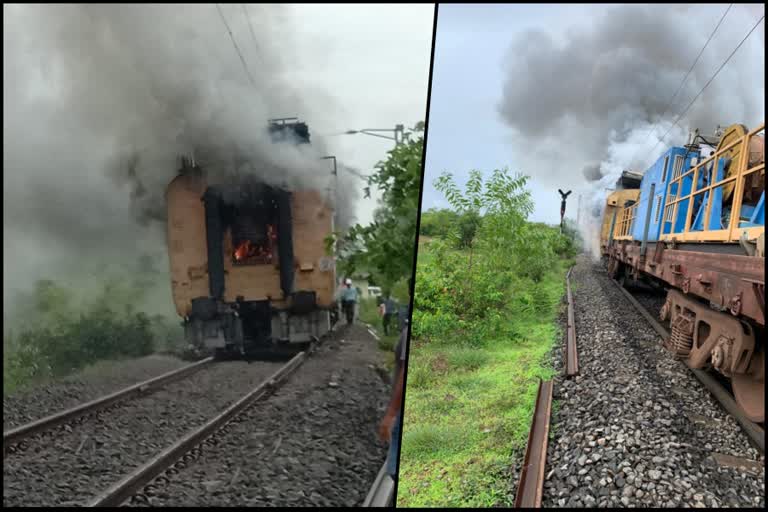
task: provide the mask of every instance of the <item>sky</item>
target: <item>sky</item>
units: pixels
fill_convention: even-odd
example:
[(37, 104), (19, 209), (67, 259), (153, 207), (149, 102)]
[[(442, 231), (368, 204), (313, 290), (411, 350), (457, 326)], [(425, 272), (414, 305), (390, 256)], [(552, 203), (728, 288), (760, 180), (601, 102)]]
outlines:
[[(526, 150), (514, 144), (510, 128), (503, 121), (497, 107), (502, 97), (506, 76), (503, 64), (513, 42), (531, 28), (547, 32), (557, 46), (575, 29), (590, 30), (606, 5), (514, 5), (440, 5), (438, 14), (422, 209), (448, 207), (447, 201), (434, 189), (433, 182), (444, 170), (453, 173), (462, 184), (472, 168), (487, 172), (506, 166), (513, 172), (521, 172), (530, 176), (529, 186), (536, 208), (530, 219), (555, 224), (559, 222), (559, 206), (558, 181), (548, 176), (555, 173), (546, 165), (535, 165), (537, 158), (525, 158), (519, 153)], [(761, 6), (736, 5), (707, 50), (699, 67), (703, 72), (710, 73), (723, 51), (729, 52), (750, 27), (765, 11)], [(566, 217), (576, 218), (578, 196), (583, 193), (586, 201), (589, 186), (581, 177), (581, 168), (574, 168), (572, 174), (577, 175), (567, 186), (575, 191), (569, 198)], [(699, 37), (705, 38), (726, 6), (694, 7), (697, 15), (704, 19)], [(764, 44), (764, 25), (758, 31), (763, 41), (753, 36), (750, 45)], [(725, 122), (748, 122), (741, 119), (729, 119), (723, 112)], [(749, 57), (743, 48), (740, 56), (742, 60)], [(693, 59), (686, 56), (684, 60), (686, 68)], [(551, 80), (562, 80), (567, 77), (554, 75)], [(733, 61), (729, 69), (741, 64)], [(566, 168), (569, 164), (566, 159), (561, 165)], [(682, 76), (674, 75), (675, 84)]]
[[(332, 154), (366, 174), (372, 172), (377, 162), (386, 158), (386, 152), (394, 147), (394, 141), (363, 134), (335, 135), (344, 131), (366, 129), (390, 129), (401, 123), (408, 128), (425, 119), (432, 37), (434, 5), (356, 5), (330, 6), (317, 4), (290, 6), (296, 23), (306, 29), (293, 36), (292, 44), (296, 49), (296, 81), (310, 83), (336, 97), (338, 109), (331, 113), (324, 104), (308, 105), (309, 111), (296, 114), (306, 119), (313, 137), (322, 138)], [(356, 211), (357, 220), (364, 224), (371, 222), (379, 194), (374, 192), (369, 200), (360, 198)], [(324, 59), (317, 60), (318, 48), (323, 49)], [(361, 188), (368, 185), (361, 180)]]
[[(166, 159), (203, 141), (214, 146), (219, 140), (259, 153), (255, 164), (277, 180), (268, 164), (288, 165), (303, 153), (260, 143), (258, 133), (270, 117), (299, 117), (308, 124), (315, 150), (336, 156), (339, 162), (369, 175), (395, 142), (365, 135), (334, 135), (351, 129), (409, 127), (425, 119), (433, 24), (434, 5), (256, 5), (220, 4), (221, 11), (253, 77), (250, 81), (214, 3), (182, 7), (170, 5), (5, 5), (4, 10), (4, 302), (44, 277), (82, 288), (86, 278), (102, 279), (102, 265), (131, 265), (146, 251), (167, 266), (164, 221), (143, 225), (134, 218), (145, 202), (155, 207), (176, 167)], [(340, 177), (340, 200), (353, 204), (357, 222), (370, 223), (378, 194), (364, 200), (362, 179)], [(143, 195), (126, 166), (116, 169), (119, 155), (133, 147), (141, 150), (137, 173), (150, 193)], [(303, 177), (301, 186), (314, 187), (319, 182), (314, 165), (327, 167), (327, 184), (331, 179), (331, 161), (318, 163), (312, 154), (312, 168), (303, 159), (291, 178)], [(169, 282), (159, 285), (158, 301), (169, 305)]]
[(559, 196), (557, 190), (539, 183), (531, 169), (518, 169), (508, 137), (508, 129), (502, 121), (495, 107), (501, 99), (503, 76), (502, 62), (514, 33), (530, 27), (547, 28), (555, 31), (566, 26), (568, 20), (587, 16), (583, 6), (563, 6), (553, 18), (551, 5), (440, 5), (435, 45), (435, 53), (422, 209), (448, 207), (447, 201), (433, 188), (433, 182), (444, 170), (453, 173), (461, 183), (465, 181), (470, 170), (477, 169), (486, 173), (505, 166), (514, 172), (519, 171), (530, 176), (529, 186), (535, 205), (532, 220), (554, 223), (559, 222)]

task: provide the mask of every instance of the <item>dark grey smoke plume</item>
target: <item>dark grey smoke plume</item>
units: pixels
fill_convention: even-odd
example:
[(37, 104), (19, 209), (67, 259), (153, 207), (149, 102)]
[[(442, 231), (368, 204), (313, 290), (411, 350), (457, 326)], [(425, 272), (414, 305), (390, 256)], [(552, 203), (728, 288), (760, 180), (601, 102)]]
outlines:
[(590, 164), (585, 166), (582, 171), (583, 174), (586, 179), (591, 182), (601, 180), (604, 176), (601, 167), (599, 163), (595, 164)]
[(585, 240), (596, 244), (605, 197), (625, 168), (642, 173), (668, 147), (685, 143), (686, 134), (695, 127), (712, 134), (717, 126), (741, 122), (752, 128), (764, 119), (764, 23), (759, 27), (664, 140), (655, 144), (764, 13), (764, 6), (734, 5), (669, 110), (665, 108), (728, 5), (667, 5), (583, 6), (593, 14), (587, 23), (557, 34), (533, 30), (519, 35), (510, 46), (504, 65), (506, 77), (498, 113), (513, 130), (512, 140), (521, 168), (545, 185), (582, 190), (584, 205), (581, 230)]
[[(145, 252), (166, 261), (163, 223), (165, 187), (179, 167), (179, 155), (196, 154), (213, 173), (256, 175), (272, 185), (326, 190), (332, 181), (330, 163), (319, 159), (326, 153), (313, 137), (313, 145), (272, 144), (265, 129), (269, 118), (302, 115), (302, 106), (314, 93), (284, 78), (290, 70), (291, 35), (296, 32), (281, 6), (252, 5), (248, 8), (256, 42), (240, 6), (225, 5), (221, 7), (256, 83), (251, 84), (214, 5), (4, 5), (4, 260), (6, 304), (13, 291), (29, 287), (37, 277), (68, 278), (74, 286), (101, 279), (106, 266), (128, 266)], [(348, 223), (360, 187), (353, 176), (338, 174), (341, 224)], [(147, 308), (168, 311), (171, 307), (169, 283), (159, 283), (157, 300)]]
[[(687, 6), (625, 5), (620, 6), (583, 6), (596, 14), (587, 25), (574, 27), (564, 34), (550, 34), (535, 30), (519, 35), (512, 44), (504, 64), (506, 75), (499, 111), (503, 119), (514, 131), (514, 140), (526, 168), (548, 170), (535, 177), (564, 186), (578, 186), (583, 180), (577, 169), (585, 169), (584, 176), (591, 181), (600, 175), (615, 174), (626, 168), (642, 170), (672, 143), (680, 144), (688, 129), (697, 127), (710, 134), (718, 124), (744, 123), (751, 126), (764, 119), (764, 27), (757, 30), (679, 123), (681, 128), (671, 131), (669, 139), (650, 152), (655, 143), (757, 20), (760, 16), (738, 5), (733, 7), (669, 111), (662, 118), (663, 110), (728, 5)], [(657, 134), (646, 139), (650, 126), (657, 123), (662, 124)]]

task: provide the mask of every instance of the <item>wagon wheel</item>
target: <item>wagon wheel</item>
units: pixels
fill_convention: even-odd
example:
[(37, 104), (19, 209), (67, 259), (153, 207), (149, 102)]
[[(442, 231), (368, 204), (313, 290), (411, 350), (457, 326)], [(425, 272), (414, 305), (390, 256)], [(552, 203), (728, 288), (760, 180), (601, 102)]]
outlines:
[(765, 389), (764, 366), (764, 353), (754, 354), (749, 373), (745, 374), (737, 374), (733, 376), (731, 381), (735, 400), (747, 416), (754, 422), (761, 423), (765, 421)]

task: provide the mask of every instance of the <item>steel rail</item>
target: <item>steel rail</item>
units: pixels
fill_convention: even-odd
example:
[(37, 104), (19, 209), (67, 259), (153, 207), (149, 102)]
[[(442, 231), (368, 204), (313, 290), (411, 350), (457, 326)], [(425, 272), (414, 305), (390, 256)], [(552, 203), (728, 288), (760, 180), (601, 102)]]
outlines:
[(386, 470), (386, 460), (380, 470), (363, 504), (363, 507), (388, 507), (394, 505), (394, 482), (388, 474)]
[(291, 373), (297, 369), (307, 358), (307, 352), (303, 351), (298, 354), (271, 376), (221, 413), (205, 424), (191, 432), (156, 456), (151, 460), (112, 486), (89, 503), (87, 507), (99, 507), (118, 506), (178, 461), (183, 455), (191, 450), (227, 423), (236, 417), (250, 406), (283, 383)]
[(3, 432), (3, 442), (4, 454), (10, 446), (22, 440), (77, 418), (105, 408), (123, 400), (151, 392), (169, 383), (183, 378), (201, 369), (214, 361), (213, 356), (200, 361), (133, 385), (96, 399)]
[(523, 465), (521, 472), (515, 503), (515, 508), (541, 508), (549, 429), (553, 391), (553, 381), (539, 381), (537, 397)]
[[(725, 410), (735, 418), (745, 433), (753, 442), (762, 454), (764, 452), (765, 431), (758, 424), (747, 418), (733, 398), (722, 385), (705, 371), (698, 369), (689, 368), (700, 382), (722, 406)], [(663, 342), (671, 335), (631, 294), (628, 290), (615, 280), (611, 280), (628, 300), (649, 323), (660, 336)]]
[(568, 310), (567, 315), (567, 334), (566, 357), (566, 376), (571, 377), (577, 375), (579, 372), (575, 325), (574, 304), (570, 284), (570, 274), (572, 269), (570, 269), (566, 276)]

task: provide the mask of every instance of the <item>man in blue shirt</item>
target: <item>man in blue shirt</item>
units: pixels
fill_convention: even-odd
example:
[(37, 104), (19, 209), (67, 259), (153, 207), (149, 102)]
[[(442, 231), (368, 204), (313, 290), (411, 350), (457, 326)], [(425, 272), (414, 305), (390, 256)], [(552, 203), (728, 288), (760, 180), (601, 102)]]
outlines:
[(351, 279), (346, 279), (345, 286), (342, 291), (341, 296), (342, 309), (345, 313), (348, 325), (352, 324), (354, 320), (355, 310), (358, 294), (356, 289), (352, 287), (352, 283)]

